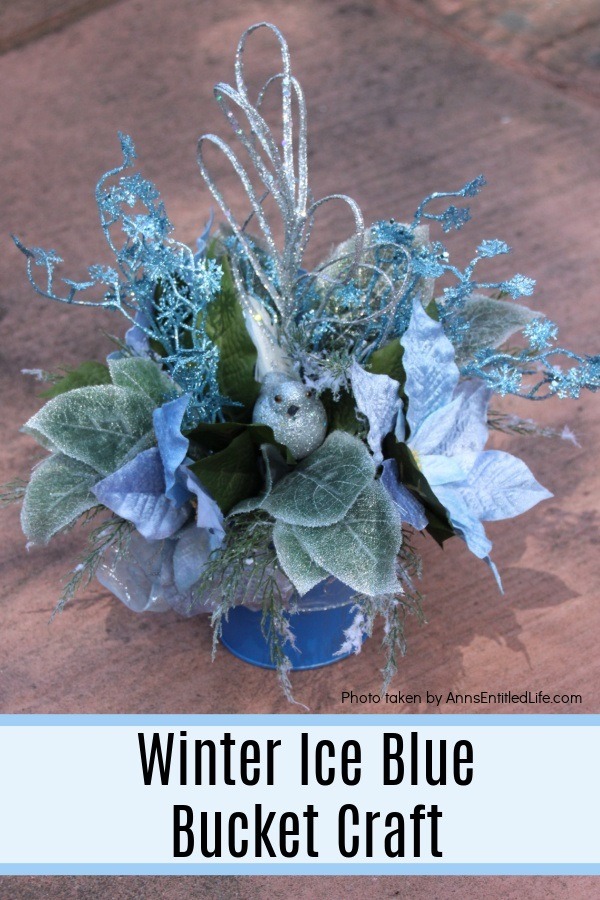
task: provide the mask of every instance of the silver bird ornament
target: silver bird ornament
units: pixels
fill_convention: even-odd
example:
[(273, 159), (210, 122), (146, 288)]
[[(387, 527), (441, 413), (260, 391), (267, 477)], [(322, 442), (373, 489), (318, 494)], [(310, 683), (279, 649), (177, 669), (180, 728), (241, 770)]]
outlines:
[(268, 373), (265, 378), (260, 394), (254, 407), (253, 422), (271, 427), (276, 440), (288, 447), (295, 459), (299, 460), (307, 456), (321, 445), (325, 439), (327, 428), (327, 419), (324, 406), (316, 396), (314, 390), (309, 388), (300, 381), (278, 373)]

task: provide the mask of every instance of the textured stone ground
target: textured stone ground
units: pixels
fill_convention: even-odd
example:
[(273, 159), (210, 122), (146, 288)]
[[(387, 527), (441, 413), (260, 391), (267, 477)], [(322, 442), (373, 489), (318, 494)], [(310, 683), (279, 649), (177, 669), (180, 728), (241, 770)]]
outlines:
[[(512, 4), (512, 19), (502, 4), (443, 0), (371, 2), (255, 0), (210, 4), (195, 0), (0, 4), (2, 105), (0, 158), (1, 234), (14, 231), (31, 243), (55, 247), (68, 261), (67, 273), (80, 277), (91, 260), (107, 261), (92, 196), (96, 178), (118, 160), (117, 129), (134, 135), (145, 174), (158, 182), (181, 239), (192, 241), (211, 206), (195, 163), (195, 140), (204, 130), (226, 133), (210, 91), (214, 82), (232, 78), (232, 52), (243, 27), (268, 18), (285, 30), (308, 101), (314, 193), (348, 192), (360, 203), (367, 219), (408, 216), (429, 190), (455, 187), (484, 170), (490, 185), (473, 204), (474, 222), (452, 240), (451, 249), (463, 260), (481, 237), (502, 237), (516, 248), (504, 267), (539, 279), (534, 305), (562, 324), (563, 342), (588, 352), (598, 352), (600, 255), (596, 229), (600, 208), (597, 149), (600, 132), (597, 25), (591, 0), (570, 4), (538, 2)], [(409, 648), (394, 688), (417, 693), (528, 690), (582, 694), (582, 705), (546, 708), (545, 712), (600, 712), (598, 520), (600, 413), (597, 397), (572, 402), (510, 406), (557, 427), (568, 422), (582, 445), (551, 441), (531, 444), (525, 437), (497, 442), (524, 457), (555, 497), (516, 521), (489, 526), (507, 595), (499, 598), (487, 570), (456, 543), (443, 552), (423, 542), (427, 624), (408, 623)], [(15, 509), (2, 513), (0, 551), (1, 606), (0, 709), (5, 712), (188, 713), (292, 712), (269, 672), (249, 667), (221, 651), (211, 665), (209, 623), (170, 616), (138, 618), (94, 584), (50, 626), (49, 615), (77, 543), (71, 536), (26, 554)], [(34, 444), (15, 429), (39, 407), (36, 383), (19, 375), (23, 367), (53, 368), (87, 358), (103, 359), (110, 346), (100, 331), (122, 328), (107, 314), (66, 308), (34, 298), (24, 278), (22, 258), (5, 238), (0, 261), (0, 386), (3, 412), (0, 481), (26, 474), (38, 456)], [(308, 897), (324, 889), (330, 896), (423, 897), (593, 897), (598, 887), (588, 879), (331, 879), (317, 888), (313, 879), (0, 879), (0, 898)], [(342, 707), (342, 690), (377, 691), (380, 661), (379, 632), (358, 657), (294, 678), (296, 695), (315, 712), (380, 712), (381, 706)], [(335, 222), (327, 213), (314, 237), (316, 250), (326, 251)], [(257, 77), (271, 70), (267, 55), (251, 65)], [(489, 707), (488, 712), (531, 712), (531, 708)], [(473, 712), (473, 707), (444, 705), (440, 712)], [(234, 190), (233, 176), (221, 165), (225, 187)], [(430, 712), (423, 703), (397, 712)]]

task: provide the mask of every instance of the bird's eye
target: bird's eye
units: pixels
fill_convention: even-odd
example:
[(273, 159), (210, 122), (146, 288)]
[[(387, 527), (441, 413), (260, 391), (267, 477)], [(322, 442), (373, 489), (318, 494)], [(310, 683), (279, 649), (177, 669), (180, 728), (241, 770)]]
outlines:
[(281, 403), (283, 398), (282, 397), (281, 395), (276, 395), (274, 398), (275, 402), (280, 403)]
[(315, 393), (315, 391), (314, 389), (310, 389), (306, 391), (306, 396), (307, 398), (311, 398), (314, 397)]

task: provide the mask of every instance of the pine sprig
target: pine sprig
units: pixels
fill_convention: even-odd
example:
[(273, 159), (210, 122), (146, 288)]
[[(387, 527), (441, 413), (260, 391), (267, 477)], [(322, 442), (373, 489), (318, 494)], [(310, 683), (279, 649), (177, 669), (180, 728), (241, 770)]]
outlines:
[[(95, 576), (99, 566), (103, 562), (105, 553), (111, 548), (117, 560), (125, 553), (134, 527), (131, 523), (117, 516), (113, 516), (92, 530), (89, 536), (90, 550), (73, 569), (66, 583), (59, 600), (52, 614), (50, 622), (74, 598), (82, 587), (87, 587)], [(86, 521), (91, 521), (104, 508), (96, 507), (86, 514)]]
[(27, 483), (21, 479), (16, 479), (0, 486), (0, 508), (4, 508), (15, 503), (22, 501), (26, 491)]

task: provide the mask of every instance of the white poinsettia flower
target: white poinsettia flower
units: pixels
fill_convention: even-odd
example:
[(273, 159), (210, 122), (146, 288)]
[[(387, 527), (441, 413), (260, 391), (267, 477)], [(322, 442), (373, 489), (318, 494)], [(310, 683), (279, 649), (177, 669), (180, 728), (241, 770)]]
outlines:
[[(492, 545), (485, 532), (483, 522), (515, 517), (553, 495), (538, 483), (525, 463), (511, 454), (496, 450), (483, 450), (488, 437), (487, 410), (491, 392), (484, 383), (476, 379), (461, 381), (453, 346), (444, 333), (442, 325), (430, 318), (419, 302), (415, 300), (410, 324), (401, 341), (404, 350), (403, 363), (406, 374), (405, 390), (408, 400), (406, 417), (400, 412), (396, 428), (396, 438), (406, 442), (432, 490), (444, 507), (456, 532), (461, 535), (472, 552), (489, 563), (497, 576), (489, 557)], [(410, 434), (406, 440), (407, 424)]]

